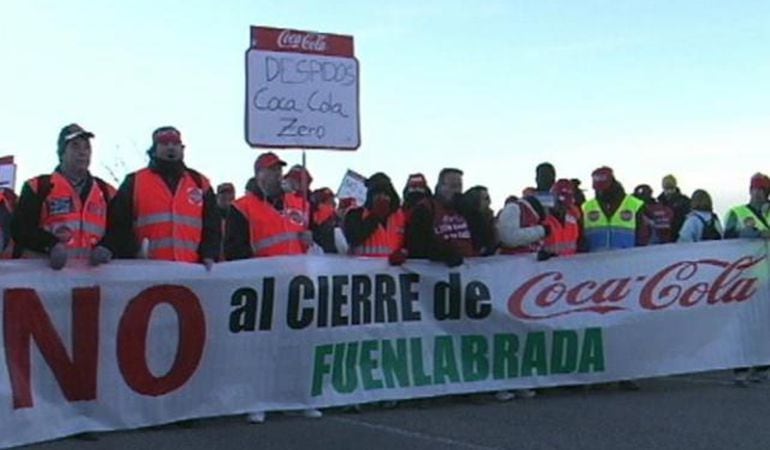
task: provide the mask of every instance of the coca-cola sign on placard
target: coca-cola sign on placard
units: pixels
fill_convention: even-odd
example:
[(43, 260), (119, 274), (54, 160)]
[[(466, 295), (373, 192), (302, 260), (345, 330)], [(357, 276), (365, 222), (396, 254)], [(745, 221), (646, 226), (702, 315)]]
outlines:
[(246, 102), (246, 142), (253, 147), (292, 148), (312, 149), (317, 148), (354, 150), (360, 146), (359, 105), (359, 66), (354, 54), (352, 36), (265, 27), (251, 27), (251, 46), (246, 55), (247, 83)]
[(322, 54), (331, 56), (354, 57), (353, 40), (351, 36), (297, 30), (255, 26), (251, 28), (251, 47), (256, 49), (278, 51)]

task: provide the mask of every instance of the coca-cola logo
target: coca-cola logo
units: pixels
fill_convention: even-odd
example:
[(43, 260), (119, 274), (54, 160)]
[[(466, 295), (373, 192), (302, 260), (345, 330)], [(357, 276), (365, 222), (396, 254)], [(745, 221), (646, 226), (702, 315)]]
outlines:
[(277, 41), (278, 48), (285, 49), (291, 49), (318, 52), (325, 52), (327, 48), (326, 36), (322, 34), (298, 32), (286, 29), (279, 34)]
[(625, 210), (621, 212), (620, 215), (621, 220), (625, 221), (629, 221), (633, 218), (633, 214), (632, 212), (628, 210)]
[[(644, 275), (614, 278), (603, 280), (585, 280), (575, 283), (567, 283), (563, 273), (558, 271), (545, 272), (526, 281), (515, 290), (508, 299), (508, 310), (513, 316), (527, 320), (538, 320), (585, 312), (604, 314), (632, 309), (631, 302), (637, 299), (641, 309), (653, 311), (674, 307), (685, 308), (708, 305), (738, 303), (751, 300), (757, 291), (758, 280), (748, 270), (763, 261), (766, 257), (745, 256), (732, 262), (712, 259), (704, 259), (696, 261), (680, 261), (666, 267), (649, 277)], [(709, 271), (715, 276), (708, 277)], [(631, 295), (638, 291), (638, 296)]]
[(597, 211), (590, 211), (588, 215), (588, 219), (591, 221), (598, 221), (600, 217), (600, 213)]

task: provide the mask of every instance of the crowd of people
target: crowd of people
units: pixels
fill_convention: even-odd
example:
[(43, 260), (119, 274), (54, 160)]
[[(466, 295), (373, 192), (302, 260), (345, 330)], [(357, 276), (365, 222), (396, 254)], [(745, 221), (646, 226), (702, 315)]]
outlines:
[[(649, 245), (730, 238), (770, 238), (770, 178), (758, 172), (750, 178), (748, 203), (731, 208), (723, 225), (713, 210), (710, 194), (699, 188), (689, 197), (680, 192), (674, 175), (663, 176), (660, 196), (654, 197), (652, 187), (644, 183), (627, 192), (610, 167), (598, 167), (591, 175), (593, 198), (585, 198), (578, 179), (557, 178), (554, 166), (544, 162), (535, 169), (536, 186), (525, 189), (520, 196), (510, 196), (497, 214), (491, 208), (489, 192), (483, 185), (464, 190), (462, 170), (455, 168), (442, 168), (433, 190), (422, 173), (411, 174), (400, 194), (387, 174), (375, 173), (366, 180), (367, 197), (361, 205), (353, 198), (338, 198), (330, 188), (311, 189), (312, 177), (306, 167), (294, 166), (284, 173), (287, 164), (273, 152), (261, 153), (254, 163), (254, 176), (246, 184), (244, 196), (236, 197), (233, 183), (221, 183), (214, 189), (206, 176), (184, 164), (185, 148), (180, 130), (166, 126), (152, 132), (148, 166), (126, 176), (118, 189), (90, 173), (92, 133), (73, 123), (61, 129), (57, 143), (58, 165), (53, 172), (27, 180), (18, 197), (9, 189), (0, 191), (0, 241), (3, 258), (47, 257), (53, 269), (62, 269), (70, 259), (85, 259), (93, 265), (105, 264), (116, 258), (141, 258), (203, 264), (209, 271), (216, 262), (250, 258), (306, 254), (346, 254), (387, 259), (391, 265), (400, 265), (411, 259), (425, 259), (457, 267), (467, 258), (503, 254), (534, 254), (539, 261), (584, 252), (602, 252)], [(768, 367), (736, 369), (736, 384), (767, 378)], [(498, 399), (533, 396), (533, 391), (497, 392)], [(266, 416), (262, 410), (248, 415), (252, 422), (263, 422)], [(305, 410), (307, 417), (321, 417), (321, 411)], [(636, 384), (629, 380), (622, 386), (636, 390)]]

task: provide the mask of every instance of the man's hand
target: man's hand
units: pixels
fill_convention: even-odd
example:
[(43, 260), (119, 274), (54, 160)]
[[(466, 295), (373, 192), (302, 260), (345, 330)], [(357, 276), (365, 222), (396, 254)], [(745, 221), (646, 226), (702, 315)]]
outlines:
[(206, 271), (210, 272), (212, 269), (215, 262), (212, 258), (203, 258), (202, 260), (202, 264), (203, 264), (206, 270)]
[(51, 249), (49, 255), (49, 263), (51, 268), (55, 270), (61, 270), (66, 264), (68, 258), (67, 245), (61, 242), (54, 245)]
[(90, 255), (89, 261), (92, 266), (97, 266), (101, 264), (105, 264), (111, 261), (113, 255), (110, 250), (103, 246), (97, 246), (91, 250)]

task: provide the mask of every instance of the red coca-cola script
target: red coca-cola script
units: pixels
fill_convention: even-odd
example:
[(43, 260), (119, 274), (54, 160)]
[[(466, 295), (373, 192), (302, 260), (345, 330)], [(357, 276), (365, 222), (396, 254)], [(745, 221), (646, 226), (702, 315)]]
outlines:
[(333, 34), (265, 27), (251, 27), (251, 47), (255, 49), (286, 52), (317, 54), (332, 56), (349, 57), (354, 57), (353, 37)]
[(528, 320), (544, 319), (579, 313), (592, 313), (605, 314), (632, 309), (634, 301), (644, 310), (656, 311), (674, 307), (685, 308), (700, 306), (746, 302), (751, 300), (757, 291), (758, 280), (750, 270), (766, 258), (746, 256), (733, 261), (710, 259), (677, 262), (661, 269), (650, 276), (644, 274), (600, 280), (587, 279), (571, 282), (567, 280), (562, 272), (554, 271), (539, 274), (520, 285), (508, 298), (508, 310), (513, 316)]

